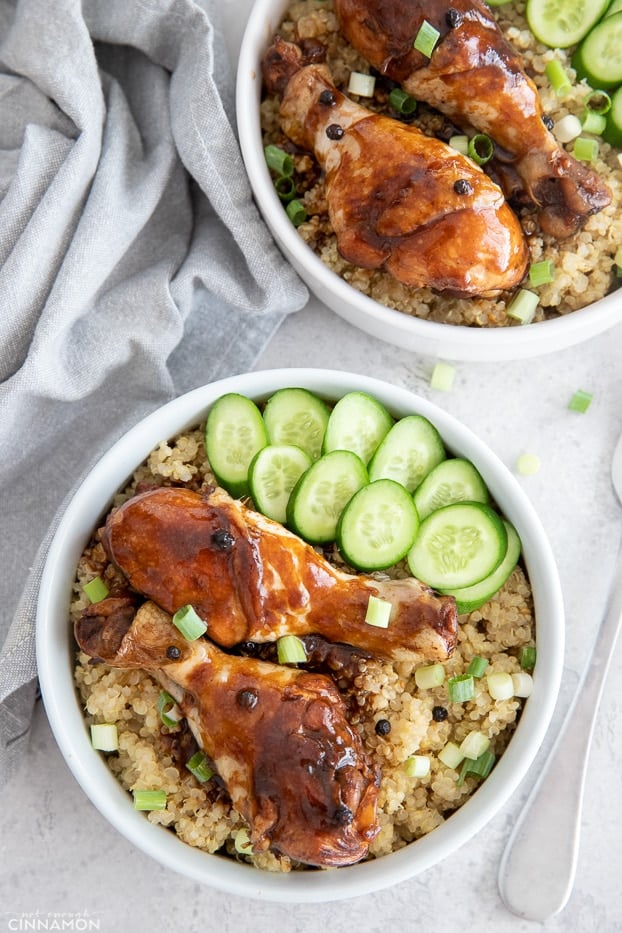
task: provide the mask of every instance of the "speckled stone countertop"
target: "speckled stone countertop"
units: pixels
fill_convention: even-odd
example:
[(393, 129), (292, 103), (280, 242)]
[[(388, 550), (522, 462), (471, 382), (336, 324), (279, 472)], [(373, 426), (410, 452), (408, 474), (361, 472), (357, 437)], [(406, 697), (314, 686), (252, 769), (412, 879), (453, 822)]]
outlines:
[[(47, 929), (60, 929), (64, 919), (94, 918), (100, 931), (209, 933), (285, 929), (292, 933), (406, 930), (440, 933), (469, 929), (505, 933), (529, 933), (538, 929), (576, 933), (622, 931), (622, 794), (622, 708), (619, 685), (622, 675), (622, 648), (614, 658), (596, 726), (587, 778), (580, 853), (574, 890), (564, 911), (543, 925), (520, 919), (507, 911), (497, 892), (497, 870), (506, 839), (546, 756), (577, 685), (608, 596), (617, 546), (622, 532), (622, 511), (610, 485), (610, 461), (622, 424), (622, 325), (580, 346), (537, 359), (505, 363), (458, 363), (451, 392), (434, 392), (428, 383), (434, 361), (380, 342), (356, 330), (313, 299), (304, 310), (288, 318), (258, 361), (257, 369), (310, 366), (348, 370), (387, 379), (435, 402), (474, 430), (512, 470), (521, 452), (533, 451), (541, 458), (541, 470), (519, 480), (541, 517), (558, 563), (567, 617), (567, 640), (563, 685), (553, 722), (536, 762), (512, 799), (484, 830), (445, 861), (408, 882), (371, 895), (325, 905), (284, 905), (246, 900), (205, 888), (168, 871), (135, 849), (108, 824), (81, 791), (57, 749), (42, 707), (38, 705), (28, 757), (16, 778), (3, 790), (0, 844), (0, 930), (33, 929), (18, 918), (46, 917)], [(227, 0), (224, 5), (232, 48), (235, 52), (250, 0)], [(568, 411), (568, 400), (578, 387), (593, 393), (592, 404), (584, 416)]]

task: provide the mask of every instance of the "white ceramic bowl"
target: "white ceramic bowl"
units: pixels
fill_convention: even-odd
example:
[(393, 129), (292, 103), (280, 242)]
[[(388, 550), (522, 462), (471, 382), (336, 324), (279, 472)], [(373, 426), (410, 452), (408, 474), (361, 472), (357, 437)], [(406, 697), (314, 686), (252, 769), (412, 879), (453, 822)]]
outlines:
[[(371, 378), (330, 370), (285, 369), (235, 376), (197, 389), (174, 400), (137, 424), (102, 457), (71, 501), (51, 545), (41, 585), (37, 617), (37, 658), (42, 695), (53, 732), (70, 769), (93, 803), (117, 830), (142, 850), (171, 869), (214, 888), (244, 896), (288, 902), (326, 901), (354, 896), (391, 886), (419, 873), (443, 859), (479, 831), (506, 802), (524, 776), (540, 746), (553, 711), (562, 673), (564, 642), (563, 613), (558, 575), (545, 533), (533, 508), (512, 474), (474, 434), (436, 406), (403, 389)], [(225, 392), (238, 391), (260, 401), (284, 386), (302, 386), (332, 400), (355, 388), (375, 395), (397, 417), (420, 412), (436, 425), (450, 450), (475, 462), (499, 507), (518, 530), (533, 591), (536, 612), (538, 661), (534, 675), (534, 687), (510, 744), (487, 780), (453, 816), (424, 838), (391, 855), (358, 865), (329, 871), (273, 874), (189, 847), (168, 830), (150, 823), (143, 814), (134, 810), (131, 798), (109, 771), (102, 756), (92, 748), (73, 680), (74, 644), (67, 613), (77, 561), (100, 518), (105, 514), (116, 491), (125, 485), (132, 472), (158, 443), (201, 421), (212, 403)]]
[(256, 202), (279, 247), (311, 291), (331, 309), (351, 324), (373, 336), (408, 350), (442, 358), (459, 360), (500, 361), (538, 356), (580, 343), (622, 321), (622, 289), (587, 307), (554, 320), (507, 328), (476, 328), (448, 325), (416, 318), (381, 305), (352, 287), (329, 269), (301, 238), (289, 220), (277, 195), (264, 159), (258, 105), (261, 92), (261, 57), (278, 28), (289, 0), (255, 0), (242, 41), (238, 65), (236, 102), (238, 130), (242, 153)]

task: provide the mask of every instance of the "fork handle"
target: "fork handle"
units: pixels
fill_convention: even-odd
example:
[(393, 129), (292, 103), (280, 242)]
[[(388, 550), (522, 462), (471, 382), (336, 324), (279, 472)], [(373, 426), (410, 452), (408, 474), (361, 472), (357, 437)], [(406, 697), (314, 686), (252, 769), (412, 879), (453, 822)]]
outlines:
[(518, 916), (542, 922), (562, 910), (569, 898), (575, 877), (578, 855), (583, 797), (589, 751), (602, 692), (622, 620), (622, 546), (616, 560), (613, 584), (607, 609), (599, 628), (590, 659), (572, 704), (548, 759), (514, 827), (503, 854), (499, 871), (499, 890), (505, 905)]

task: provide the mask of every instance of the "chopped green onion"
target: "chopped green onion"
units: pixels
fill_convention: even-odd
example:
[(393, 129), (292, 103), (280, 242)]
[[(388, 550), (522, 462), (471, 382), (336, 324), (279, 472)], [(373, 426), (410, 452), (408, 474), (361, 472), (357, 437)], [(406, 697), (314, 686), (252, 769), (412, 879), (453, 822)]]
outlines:
[(456, 784), (461, 787), (468, 775), (479, 777), (483, 779), (489, 775), (494, 765), (496, 758), (493, 752), (488, 749), (474, 761), (467, 758), (464, 762)]
[(293, 225), (296, 227), (300, 226), (307, 218), (307, 213), (305, 208), (301, 201), (297, 199), (295, 199), (287, 203), (286, 212)]
[(366, 623), (381, 628), (387, 628), (389, 624), (392, 608), (392, 604), (388, 601), (370, 594), (365, 620)]
[(501, 701), (509, 699), (514, 696), (514, 689), (511, 674), (504, 672), (492, 672), (487, 675), (487, 681), (488, 691), (492, 699), (496, 701)]
[(438, 361), (435, 365), (430, 380), (430, 388), (440, 391), (451, 391), (455, 374), (455, 368), (447, 363)]
[(494, 144), (491, 138), (484, 134), (476, 134), (469, 140), (468, 149), (468, 155), (479, 165), (484, 165), (491, 159), (494, 153)]
[(100, 724), (94, 724), (90, 725), (91, 742), (94, 749), (108, 752), (117, 751), (119, 747), (117, 726), (113, 723), (104, 723)]
[(455, 743), (450, 741), (444, 747), (439, 753), (438, 756), (439, 760), (449, 768), (455, 770), (464, 759), (464, 755), (460, 749)]
[(469, 137), (466, 135), (454, 135), (449, 140), (449, 146), (464, 155), (468, 155), (469, 141)]
[(282, 175), (275, 179), (274, 184), (275, 189), (280, 199), (285, 202), (290, 201), (296, 196), (296, 189), (293, 177)]
[(428, 756), (418, 755), (412, 755), (404, 762), (404, 772), (408, 777), (419, 778), (427, 776), (430, 771), (430, 760)]
[(98, 576), (87, 583), (83, 586), (83, 590), (91, 602), (92, 603), (96, 603), (102, 600), (108, 596), (109, 590), (103, 580)]
[(191, 605), (186, 605), (175, 612), (172, 619), (173, 624), (188, 641), (193, 641), (206, 633), (207, 629), (207, 625), (198, 615)]
[(593, 398), (592, 394), (583, 390), (577, 390), (573, 395), (568, 405), (568, 409), (580, 413), (585, 413), (589, 407)]
[(467, 674), (468, 674), (475, 678), (481, 678), (489, 663), (489, 660), (480, 656), (474, 656), (471, 661), (467, 670)]
[(350, 75), (348, 87), (348, 92), (361, 97), (373, 98), (375, 89), (376, 78), (372, 75), (354, 71)]
[(306, 662), (307, 658), (305, 647), (301, 639), (294, 635), (286, 635), (281, 637), (277, 641), (277, 654), (279, 663), (284, 664), (293, 664)]
[(417, 668), (415, 672), (415, 683), (419, 689), (431, 689), (439, 686), (443, 684), (445, 677), (445, 672), (442, 664), (438, 663)]
[(541, 467), (541, 463), (540, 459), (536, 454), (530, 453), (523, 453), (518, 459), (516, 463), (516, 469), (519, 474), (527, 476), (529, 475), (533, 475), (539, 471)]
[(138, 810), (150, 811), (155, 810), (162, 810), (166, 808), (167, 798), (167, 793), (163, 790), (133, 790), (134, 808)]
[(440, 36), (440, 33), (434, 26), (424, 19), (414, 40), (413, 47), (424, 55), (429, 58), (432, 54)]
[(506, 314), (510, 317), (520, 322), (522, 325), (529, 324), (533, 321), (539, 301), (538, 295), (526, 289), (519, 289), (506, 308)]
[(280, 176), (291, 176), (294, 171), (294, 162), (292, 156), (287, 153), (282, 149), (274, 144), (270, 144), (264, 148), (264, 153), (267, 165), (273, 171)]
[(571, 82), (561, 62), (557, 59), (552, 59), (545, 65), (545, 73), (553, 89), (558, 97), (562, 97), (568, 94), (571, 89)]
[(417, 105), (416, 99), (400, 88), (396, 87), (390, 92), (388, 100), (389, 104), (394, 110), (403, 115), (411, 115), (416, 111)]
[(584, 132), (599, 136), (602, 134), (606, 126), (606, 117), (591, 110), (586, 109), (582, 118), (582, 129)]
[(213, 776), (214, 772), (208, 763), (205, 754), (199, 750), (187, 761), (186, 768), (193, 774), (195, 778), (201, 782), (207, 782)]
[(563, 144), (570, 142), (580, 136), (582, 129), (581, 122), (577, 116), (573, 114), (567, 114), (554, 125), (554, 134), (557, 140)]
[(529, 279), (531, 286), (536, 287), (553, 282), (555, 278), (555, 268), (552, 260), (543, 260), (538, 262), (532, 263), (529, 269)]
[(454, 703), (465, 702), (473, 698), (475, 693), (474, 680), (472, 674), (466, 673), (449, 678), (447, 682), (448, 693), (450, 701)]
[(533, 671), (536, 661), (537, 651), (536, 646), (530, 645), (521, 647), (519, 658), (521, 668), (526, 671)]
[(253, 847), (248, 831), (245, 827), (243, 827), (236, 832), (234, 839), (234, 847), (237, 852), (242, 855), (252, 855)]
[(514, 690), (514, 695), (522, 698), (526, 698), (530, 696), (533, 688), (533, 680), (532, 675), (525, 671), (512, 673), (512, 679)]
[(577, 160), (589, 162), (595, 161), (598, 155), (599, 149), (598, 140), (580, 136), (575, 141), (573, 151), (573, 155)]
[(157, 707), (162, 723), (170, 729), (174, 729), (179, 725), (179, 721), (184, 717), (174, 698), (167, 692), (162, 690), (158, 696)]
[(459, 747), (461, 752), (465, 758), (475, 760), (487, 750), (490, 744), (490, 739), (484, 733), (477, 731), (471, 731), (465, 738)]
[(594, 90), (588, 97), (585, 102), (586, 108), (595, 113), (601, 115), (605, 115), (611, 110), (612, 102), (610, 95), (605, 90)]

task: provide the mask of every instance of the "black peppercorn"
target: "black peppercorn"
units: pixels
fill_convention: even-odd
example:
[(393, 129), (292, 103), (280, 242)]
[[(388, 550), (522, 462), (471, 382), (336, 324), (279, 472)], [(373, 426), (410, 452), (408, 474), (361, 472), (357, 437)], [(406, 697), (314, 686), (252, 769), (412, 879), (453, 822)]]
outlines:
[(432, 713), (432, 717), (435, 722), (442, 722), (446, 720), (448, 716), (448, 710), (442, 706), (438, 705), (433, 707)]
[(319, 99), (319, 102), (324, 105), (328, 106), (332, 106), (335, 104), (336, 100), (334, 93), (330, 89), (326, 89), (321, 92)]
[(473, 190), (472, 186), (468, 180), (464, 179), (458, 179), (454, 184), (454, 190), (456, 194), (461, 195), (466, 195), (471, 194)]
[(389, 734), (391, 730), (391, 726), (390, 722), (386, 719), (379, 719), (375, 726), (375, 732), (380, 736), (385, 736)]
[(239, 691), (236, 697), (237, 703), (242, 707), (250, 710), (254, 708), (258, 701), (257, 694), (252, 690), (248, 689), (244, 689)]
[(167, 648), (166, 653), (166, 657), (170, 660), (178, 660), (181, 655), (181, 650), (177, 646), (172, 645)]
[(326, 129), (326, 134), (329, 139), (333, 140), (337, 140), (341, 139), (344, 135), (344, 131), (342, 127), (338, 124), (330, 124)]
[(353, 820), (353, 813), (346, 805), (339, 805), (334, 812), (334, 820), (337, 825), (345, 826), (350, 824)]
[(547, 129), (550, 131), (554, 128), (554, 119), (547, 114), (542, 114), (542, 120)]
[(220, 549), (224, 551), (229, 551), (234, 547), (235, 541), (231, 533), (226, 530), (222, 529), (215, 532), (212, 536), (213, 543)]
[(445, 16), (445, 20), (448, 27), (452, 29), (456, 28), (461, 25), (463, 19), (462, 14), (460, 11), (454, 8), (447, 9)]

